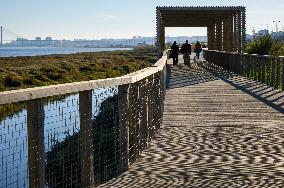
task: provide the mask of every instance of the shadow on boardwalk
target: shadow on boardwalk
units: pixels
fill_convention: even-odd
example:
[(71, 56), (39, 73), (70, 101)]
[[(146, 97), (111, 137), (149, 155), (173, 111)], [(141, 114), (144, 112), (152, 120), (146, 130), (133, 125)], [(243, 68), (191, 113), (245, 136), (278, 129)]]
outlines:
[(254, 81), (237, 75), (231, 72), (221, 69), (220, 68), (213, 65), (207, 65), (203, 67), (215, 76), (227, 83), (244, 92), (254, 97), (260, 101), (273, 108), (279, 112), (283, 114), (284, 114), (284, 92), (279, 91), (259, 82)]
[[(170, 72), (168, 88), (166, 96), (163, 125), (159, 132), (148, 148), (144, 150), (139, 160), (127, 172), (103, 185), (100, 187), (114, 187), (118, 188), (143, 187), (149, 188), (164, 187), (178, 187), (211, 188), (222, 187), (226, 188), (253, 187), (269, 188), (284, 187), (284, 118), (283, 114), (267, 105), (251, 93), (255, 92), (262, 97), (266, 94), (266, 99), (271, 100), (274, 95), (268, 93), (269, 89), (254, 82), (229, 75), (218, 73), (213, 74), (200, 67), (187, 68), (182, 66), (176, 67), (169, 66)], [(283, 96), (275, 96), (274, 100)]]

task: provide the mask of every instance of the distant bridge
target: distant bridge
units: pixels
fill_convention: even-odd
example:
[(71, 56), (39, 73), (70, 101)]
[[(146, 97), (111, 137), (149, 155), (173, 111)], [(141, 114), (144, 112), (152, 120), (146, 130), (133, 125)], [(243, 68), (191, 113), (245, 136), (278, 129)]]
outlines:
[(24, 38), (24, 37), (18, 34), (3, 26), (0, 26), (0, 45), (2, 46), (6, 43), (13, 41), (14, 41), (18, 38)]

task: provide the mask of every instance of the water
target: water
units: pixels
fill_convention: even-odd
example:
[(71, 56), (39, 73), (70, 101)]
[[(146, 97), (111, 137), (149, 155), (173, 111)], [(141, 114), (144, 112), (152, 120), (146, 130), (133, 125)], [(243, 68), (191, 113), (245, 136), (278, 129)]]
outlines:
[[(80, 160), (80, 151), (77, 146), (80, 142), (78, 136), (80, 133), (79, 94), (72, 94), (61, 99), (57, 99), (48, 101), (43, 105), (44, 115), (44, 123), (43, 127), (38, 127), (34, 129), (29, 128), (27, 124), (27, 109), (25, 108), (4, 119), (0, 120), (0, 187), (21, 187), (26, 188), (35, 177), (31, 177), (29, 171), (35, 168), (38, 169), (38, 161), (31, 161), (33, 152), (39, 153), (44, 151), (44, 166), (43, 171), (36, 171), (45, 174), (45, 187), (80, 187)], [(112, 106), (107, 100), (114, 97), (118, 92), (117, 87), (111, 87), (109, 88), (99, 88), (92, 91), (92, 119), (98, 121), (100, 114), (108, 113), (109, 107)], [(106, 150), (114, 152), (116, 147), (115, 141), (107, 140), (107, 145), (103, 144), (106, 137), (112, 139), (113, 131), (117, 131), (112, 127), (102, 135), (106, 136), (96, 138), (97, 142), (102, 145), (94, 146), (94, 150), (98, 156), (95, 158), (99, 161), (107, 159), (100, 151), (102, 147)], [(97, 122), (94, 126), (95, 132), (102, 132), (106, 127), (102, 129), (98, 125), (107, 126), (107, 122), (114, 123), (112, 118), (108, 116), (110, 119)], [(73, 181), (69, 180), (64, 183), (64, 179), (68, 179), (73, 176)], [(41, 141), (43, 148), (36, 148)], [(67, 150), (73, 151), (67, 154), (71, 157), (65, 155)], [(106, 165), (112, 165), (113, 160)], [(55, 169), (53, 164), (57, 164)], [(54, 181), (54, 176), (58, 177)], [(64, 172), (62, 176), (61, 171)], [(29, 143), (31, 141), (34, 143)]]
[(55, 47), (0, 47), (0, 57), (7, 57), (26, 56), (35, 56), (42, 55), (61, 54), (69, 54), (81, 52), (99, 52), (106, 51), (125, 50), (133, 50), (130, 48), (75, 48)]

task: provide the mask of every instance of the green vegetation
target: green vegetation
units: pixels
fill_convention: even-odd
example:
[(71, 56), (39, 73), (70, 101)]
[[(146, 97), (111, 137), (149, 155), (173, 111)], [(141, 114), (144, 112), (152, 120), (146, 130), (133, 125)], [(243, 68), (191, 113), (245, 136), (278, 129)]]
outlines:
[(247, 53), (252, 54), (266, 55), (283, 56), (284, 54), (284, 44), (274, 39), (269, 35), (265, 36), (259, 37), (257, 39), (249, 42), (246, 47)]
[[(283, 73), (283, 68), (282, 61), (278, 58), (269, 58), (263, 59), (262, 57), (262, 60), (251, 61), (247, 66), (245, 71), (245, 75), (250, 79), (258, 81), (260, 76), (262, 83), (266, 84), (277, 89), (281, 89), (283, 92), (283, 86), (281, 80), (283, 76), (282, 71)], [(281, 42), (274, 39), (269, 35), (259, 37), (255, 40), (249, 42), (246, 47), (247, 53), (252, 54), (265, 55), (280, 56), (284, 56), (284, 43)], [(257, 63), (262, 62), (259, 64)]]
[(79, 53), (68, 55), (53, 55), (29, 57), (18, 57), (0, 58), (0, 91), (11, 90), (15, 89), (49, 85), (82, 81), (101, 79), (113, 77), (118, 77), (144, 68), (157, 61), (156, 50), (154, 47), (148, 47), (146, 48), (138, 48), (131, 51), (98, 52), (92, 53)]
[[(22, 57), (0, 58), (0, 92), (8, 90), (48, 85), (81, 81), (101, 79), (120, 76), (145, 68), (149, 66), (157, 61), (157, 51), (155, 47), (145, 47), (141, 48), (137, 48), (131, 51), (98, 52), (94, 53), (80, 53), (68, 55), (54, 55), (30, 57)], [(0, 105), (0, 120), (22, 110), (26, 105), (26, 103), (15, 103), (11, 104)], [(55, 97), (61, 100), (64, 96)], [(52, 98), (48, 98), (43, 101), (47, 101)]]
[(22, 103), (14, 103), (2, 105), (0, 105), (0, 121), (6, 117), (8, 117), (14, 113), (17, 112), (21, 111), (22, 109), (26, 107), (26, 103), (24, 102), (20, 102)]

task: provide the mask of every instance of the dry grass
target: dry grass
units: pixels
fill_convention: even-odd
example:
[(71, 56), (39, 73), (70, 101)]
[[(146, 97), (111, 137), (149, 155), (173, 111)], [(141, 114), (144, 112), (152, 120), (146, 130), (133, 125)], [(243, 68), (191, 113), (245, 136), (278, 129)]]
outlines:
[(139, 48), (132, 51), (97, 52), (91, 53), (81, 53), (66, 55), (53, 55), (29, 57), (20, 57), (0, 58), (0, 91), (10, 90), (22, 88), (26, 88), (38, 86), (43, 86), (55, 84), (101, 79), (121, 76), (144, 68), (157, 61), (155, 50), (155, 48)]

